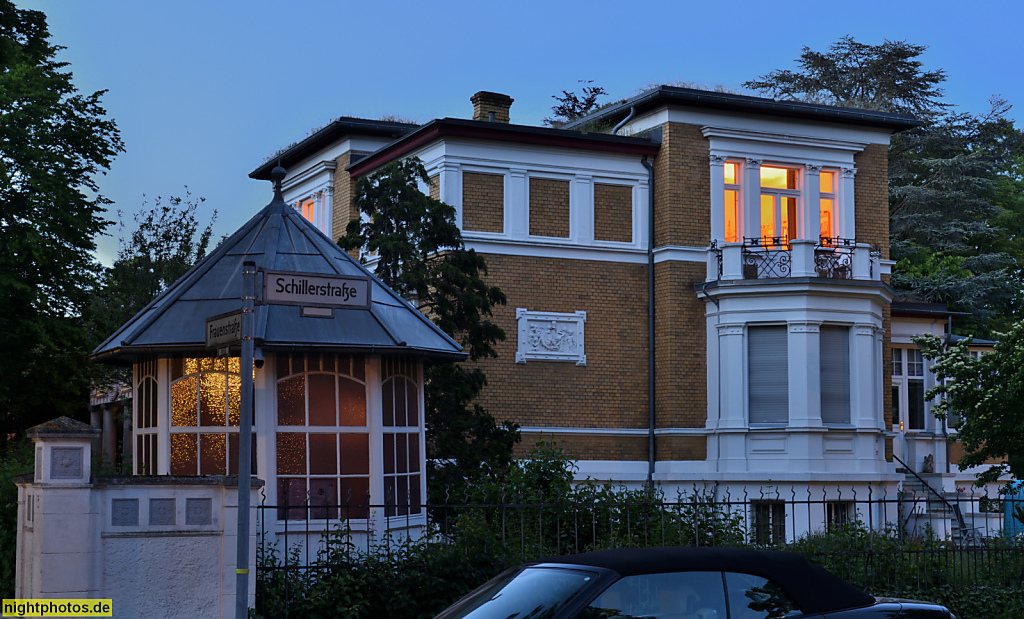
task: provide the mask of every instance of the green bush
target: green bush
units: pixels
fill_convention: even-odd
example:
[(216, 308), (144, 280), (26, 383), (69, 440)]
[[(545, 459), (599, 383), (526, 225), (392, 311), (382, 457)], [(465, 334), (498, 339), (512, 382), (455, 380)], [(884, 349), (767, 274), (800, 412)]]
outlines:
[(4, 598), (14, 598), (15, 588), (18, 489), (13, 480), (14, 476), (33, 472), (34, 467), (32, 442), (25, 440), (8, 444), (0, 458), (0, 586)]

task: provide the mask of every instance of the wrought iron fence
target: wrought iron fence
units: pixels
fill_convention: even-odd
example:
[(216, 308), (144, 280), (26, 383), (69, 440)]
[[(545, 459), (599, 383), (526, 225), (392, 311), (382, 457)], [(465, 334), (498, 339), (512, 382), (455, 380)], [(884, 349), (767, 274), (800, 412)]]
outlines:
[(819, 277), (835, 279), (850, 279), (853, 275), (853, 254), (856, 248), (856, 239), (833, 237), (820, 237), (814, 253), (815, 271)]
[[(342, 566), (351, 566), (370, 557), (408, 556), (411, 545), (422, 553), (438, 548), (491, 557), (496, 565), (509, 566), (526, 560), (614, 547), (680, 546), (745, 546), (786, 549), (804, 555), (865, 590), (876, 593), (936, 586), (1014, 585), (1024, 579), (1024, 544), (1021, 539), (1003, 535), (1000, 498), (966, 490), (949, 499), (923, 491), (907, 490), (897, 497), (838, 489), (831, 492), (771, 492), (738, 496), (697, 491), (671, 499), (633, 493), (630, 501), (600, 500), (533, 503), (506, 497), (446, 504), (415, 504), (396, 511), (393, 503), (377, 505), (261, 505), (257, 507), (260, 540), (257, 574), (257, 604), (267, 587), (293, 578), (317, 580)], [(361, 518), (328, 520), (315, 518), (326, 510), (360, 514)], [(964, 518), (951, 518), (953, 506)]]
[(785, 237), (761, 237), (749, 238), (745, 237), (743, 251), (743, 269), (744, 279), (773, 278), (782, 278), (790, 276), (792, 259), (789, 239)]

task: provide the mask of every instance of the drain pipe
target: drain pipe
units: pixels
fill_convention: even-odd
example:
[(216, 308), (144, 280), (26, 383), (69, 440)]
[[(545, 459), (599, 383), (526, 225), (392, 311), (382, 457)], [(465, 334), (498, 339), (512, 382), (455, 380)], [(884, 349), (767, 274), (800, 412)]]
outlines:
[[(654, 206), (655, 184), (654, 168), (645, 154), (641, 162), (648, 172), (648, 238), (648, 295), (649, 349), (648, 370), (649, 374), (648, 399), (648, 462), (647, 485), (649, 491), (653, 491), (653, 477), (655, 466), (655, 318), (654, 245)], [(633, 109), (630, 114), (632, 117)]]
[[(634, 117), (635, 113), (635, 106), (632, 106), (628, 115), (620, 122), (614, 127), (611, 133), (612, 135), (616, 135), (621, 128), (626, 124)], [(646, 161), (646, 155), (645, 158)]]

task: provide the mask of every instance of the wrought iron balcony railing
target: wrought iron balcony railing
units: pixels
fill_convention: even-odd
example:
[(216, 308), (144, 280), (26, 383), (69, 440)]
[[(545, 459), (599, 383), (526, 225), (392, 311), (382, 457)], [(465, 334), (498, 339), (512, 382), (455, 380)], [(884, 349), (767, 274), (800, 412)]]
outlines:
[(727, 243), (723, 245), (714, 242), (708, 247), (707, 281), (754, 279), (774, 279), (800, 277), (847, 280), (880, 280), (881, 253), (869, 244), (859, 243), (855, 239), (838, 237), (821, 237), (816, 240), (806, 239), (790, 239), (786, 237), (747, 237), (740, 243)]

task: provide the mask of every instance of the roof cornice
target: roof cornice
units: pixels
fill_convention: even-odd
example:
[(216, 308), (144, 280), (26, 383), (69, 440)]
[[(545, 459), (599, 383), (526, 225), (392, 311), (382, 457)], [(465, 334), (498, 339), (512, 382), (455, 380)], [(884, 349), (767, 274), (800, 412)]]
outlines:
[(643, 155), (657, 155), (659, 145), (643, 138), (617, 136), (595, 133), (585, 133), (569, 130), (460, 119), (446, 118), (431, 121), (363, 159), (350, 165), (347, 169), (353, 177), (361, 176), (389, 162), (405, 156), (417, 149), (438, 139), (451, 137), (521, 143), (543, 146), (586, 149), (596, 151)]

